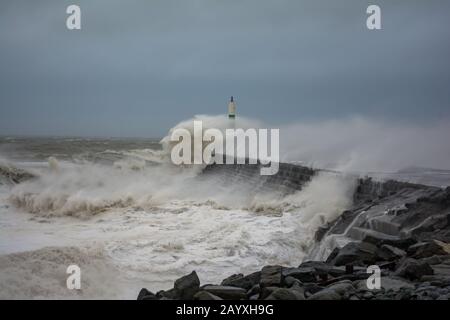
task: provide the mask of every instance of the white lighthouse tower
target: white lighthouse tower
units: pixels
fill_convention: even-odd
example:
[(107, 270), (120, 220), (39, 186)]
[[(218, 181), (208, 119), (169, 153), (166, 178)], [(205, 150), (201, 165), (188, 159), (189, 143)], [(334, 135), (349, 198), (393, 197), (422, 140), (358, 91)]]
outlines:
[(233, 96), (232, 95), (229, 103), (228, 106), (228, 118), (234, 120), (236, 116), (236, 104), (235, 104)]

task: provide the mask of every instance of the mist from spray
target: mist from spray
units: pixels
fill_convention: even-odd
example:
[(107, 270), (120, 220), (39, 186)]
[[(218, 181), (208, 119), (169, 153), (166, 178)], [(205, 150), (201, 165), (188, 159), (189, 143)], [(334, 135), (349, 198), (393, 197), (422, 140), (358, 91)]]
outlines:
[(328, 168), (343, 171), (351, 171), (367, 172), (371, 171), (394, 172), (409, 167), (421, 167), (441, 169), (450, 169), (450, 145), (447, 140), (450, 135), (450, 120), (444, 119), (432, 124), (417, 124), (395, 123), (361, 117), (350, 117), (345, 119), (302, 123), (297, 123), (285, 126), (280, 129), (281, 141), (281, 161), (301, 161), (305, 164), (320, 168)]
[[(149, 288), (155, 291), (173, 286), (173, 280), (194, 270), (202, 276), (202, 283), (219, 283), (224, 275), (253, 272), (268, 264), (294, 266), (299, 264), (313, 243), (317, 228), (335, 219), (351, 205), (355, 184), (355, 176), (325, 172), (318, 173), (301, 191), (281, 195), (274, 192), (257, 192), (244, 180), (236, 180), (232, 188), (221, 185), (219, 178), (201, 176), (201, 166), (184, 167), (174, 166), (169, 159), (171, 145), (168, 136), (162, 139), (162, 150), (137, 150), (109, 151), (98, 154), (99, 158), (113, 154), (115, 160), (110, 164), (88, 160), (78, 161), (63, 161), (51, 157), (47, 165), (33, 172), (38, 177), (4, 189), (0, 203), (9, 203), (0, 207), (3, 228), (0, 234), (0, 250), (9, 254), (0, 256), (1, 279), (5, 285), (0, 293), (1, 298), (23, 298), (36, 296), (46, 298), (65, 296), (64, 269), (61, 264), (59, 249), (43, 248), (54, 245), (64, 246), (61, 250), (69, 252), (62, 264), (95, 259), (84, 271), (87, 290), (74, 298), (105, 297), (133, 298), (142, 283), (148, 283)], [(395, 170), (410, 165), (444, 166), (450, 157), (449, 147), (444, 143), (449, 128), (444, 121), (433, 127), (405, 125), (392, 125), (361, 118), (281, 126), (281, 158), (286, 161), (299, 161), (319, 167), (331, 167), (347, 171), (364, 170)], [(227, 129), (229, 121), (225, 116), (198, 116), (194, 118), (203, 121), (204, 128)], [(258, 121), (237, 118), (237, 126), (244, 128), (271, 128)], [(180, 123), (175, 127), (192, 128), (193, 119)], [(121, 284), (110, 291), (111, 281), (119, 278)], [(29, 271), (39, 265), (38, 272), (30, 275)]]

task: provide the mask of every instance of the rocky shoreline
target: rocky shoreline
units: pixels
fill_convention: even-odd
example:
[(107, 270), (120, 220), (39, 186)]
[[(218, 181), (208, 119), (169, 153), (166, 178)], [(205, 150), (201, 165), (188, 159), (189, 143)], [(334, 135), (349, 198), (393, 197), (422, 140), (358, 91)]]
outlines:
[[(309, 261), (305, 261), (295, 268), (280, 266), (265, 266), (259, 271), (249, 275), (237, 274), (224, 279), (220, 284), (201, 284), (195, 271), (175, 281), (174, 286), (171, 290), (154, 293), (142, 288), (137, 300), (327, 300), (450, 300), (450, 186), (445, 189), (395, 181), (377, 182), (368, 178), (360, 179), (354, 197), (354, 205), (336, 220), (320, 228), (316, 234), (316, 246), (312, 248)], [(377, 265), (381, 273), (379, 289), (369, 289), (367, 283), (372, 274), (367, 267)], [(323, 249), (335, 247), (331, 251)]]
[[(296, 268), (277, 266), (264, 266), (261, 271), (247, 275), (237, 274), (224, 279), (220, 285), (200, 285), (199, 279), (195, 271), (175, 281), (173, 289), (159, 292), (155, 294), (143, 288), (138, 296), (138, 300), (165, 300), (169, 299), (184, 300), (373, 300), (450, 300), (450, 245), (439, 241), (418, 242), (411, 237), (395, 242), (372, 238), (368, 238), (361, 242), (352, 242), (340, 249), (335, 250), (327, 261), (306, 261)], [(380, 289), (368, 289), (367, 280), (373, 274), (366, 271), (369, 265), (378, 265), (381, 271)]]

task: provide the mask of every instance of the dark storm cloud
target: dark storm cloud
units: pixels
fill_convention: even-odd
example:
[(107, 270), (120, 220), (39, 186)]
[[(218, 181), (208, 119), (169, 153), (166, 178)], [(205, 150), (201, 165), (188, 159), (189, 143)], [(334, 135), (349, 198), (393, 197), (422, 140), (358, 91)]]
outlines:
[[(450, 25), (448, 1), (361, 1), (357, 0), (325, 1), (226, 0), (94, 1), (27, 1), (8, 0), (0, 2), (0, 134), (112, 135), (117, 136), (161, 136), (178, 121), (199, 113), (217, 114), (225, 112), (228, 95), (238, 96), (239, 113), (278, 124), (316, 118), (326, 119), (356, 114), (415, 122), (431, 121), (450, 115), (450, 62)], [(82, 8), (82, 31), (68, 31), (65, 27), (65, 8), (74, 2)], [(365, 26), (367, 6), (374, 2), (382, 7), (382, 31), (368, 31)]]

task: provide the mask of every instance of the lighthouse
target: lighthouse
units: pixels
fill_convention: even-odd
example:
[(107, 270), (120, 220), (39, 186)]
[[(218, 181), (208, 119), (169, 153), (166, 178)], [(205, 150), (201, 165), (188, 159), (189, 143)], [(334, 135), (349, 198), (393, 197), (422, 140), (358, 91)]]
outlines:
[(228, 106), (228, 118), (231, 119), (235, 119), (236, 115), (236, 104), (235, 104), (233, 96), (232, 95), (229, 103)]

